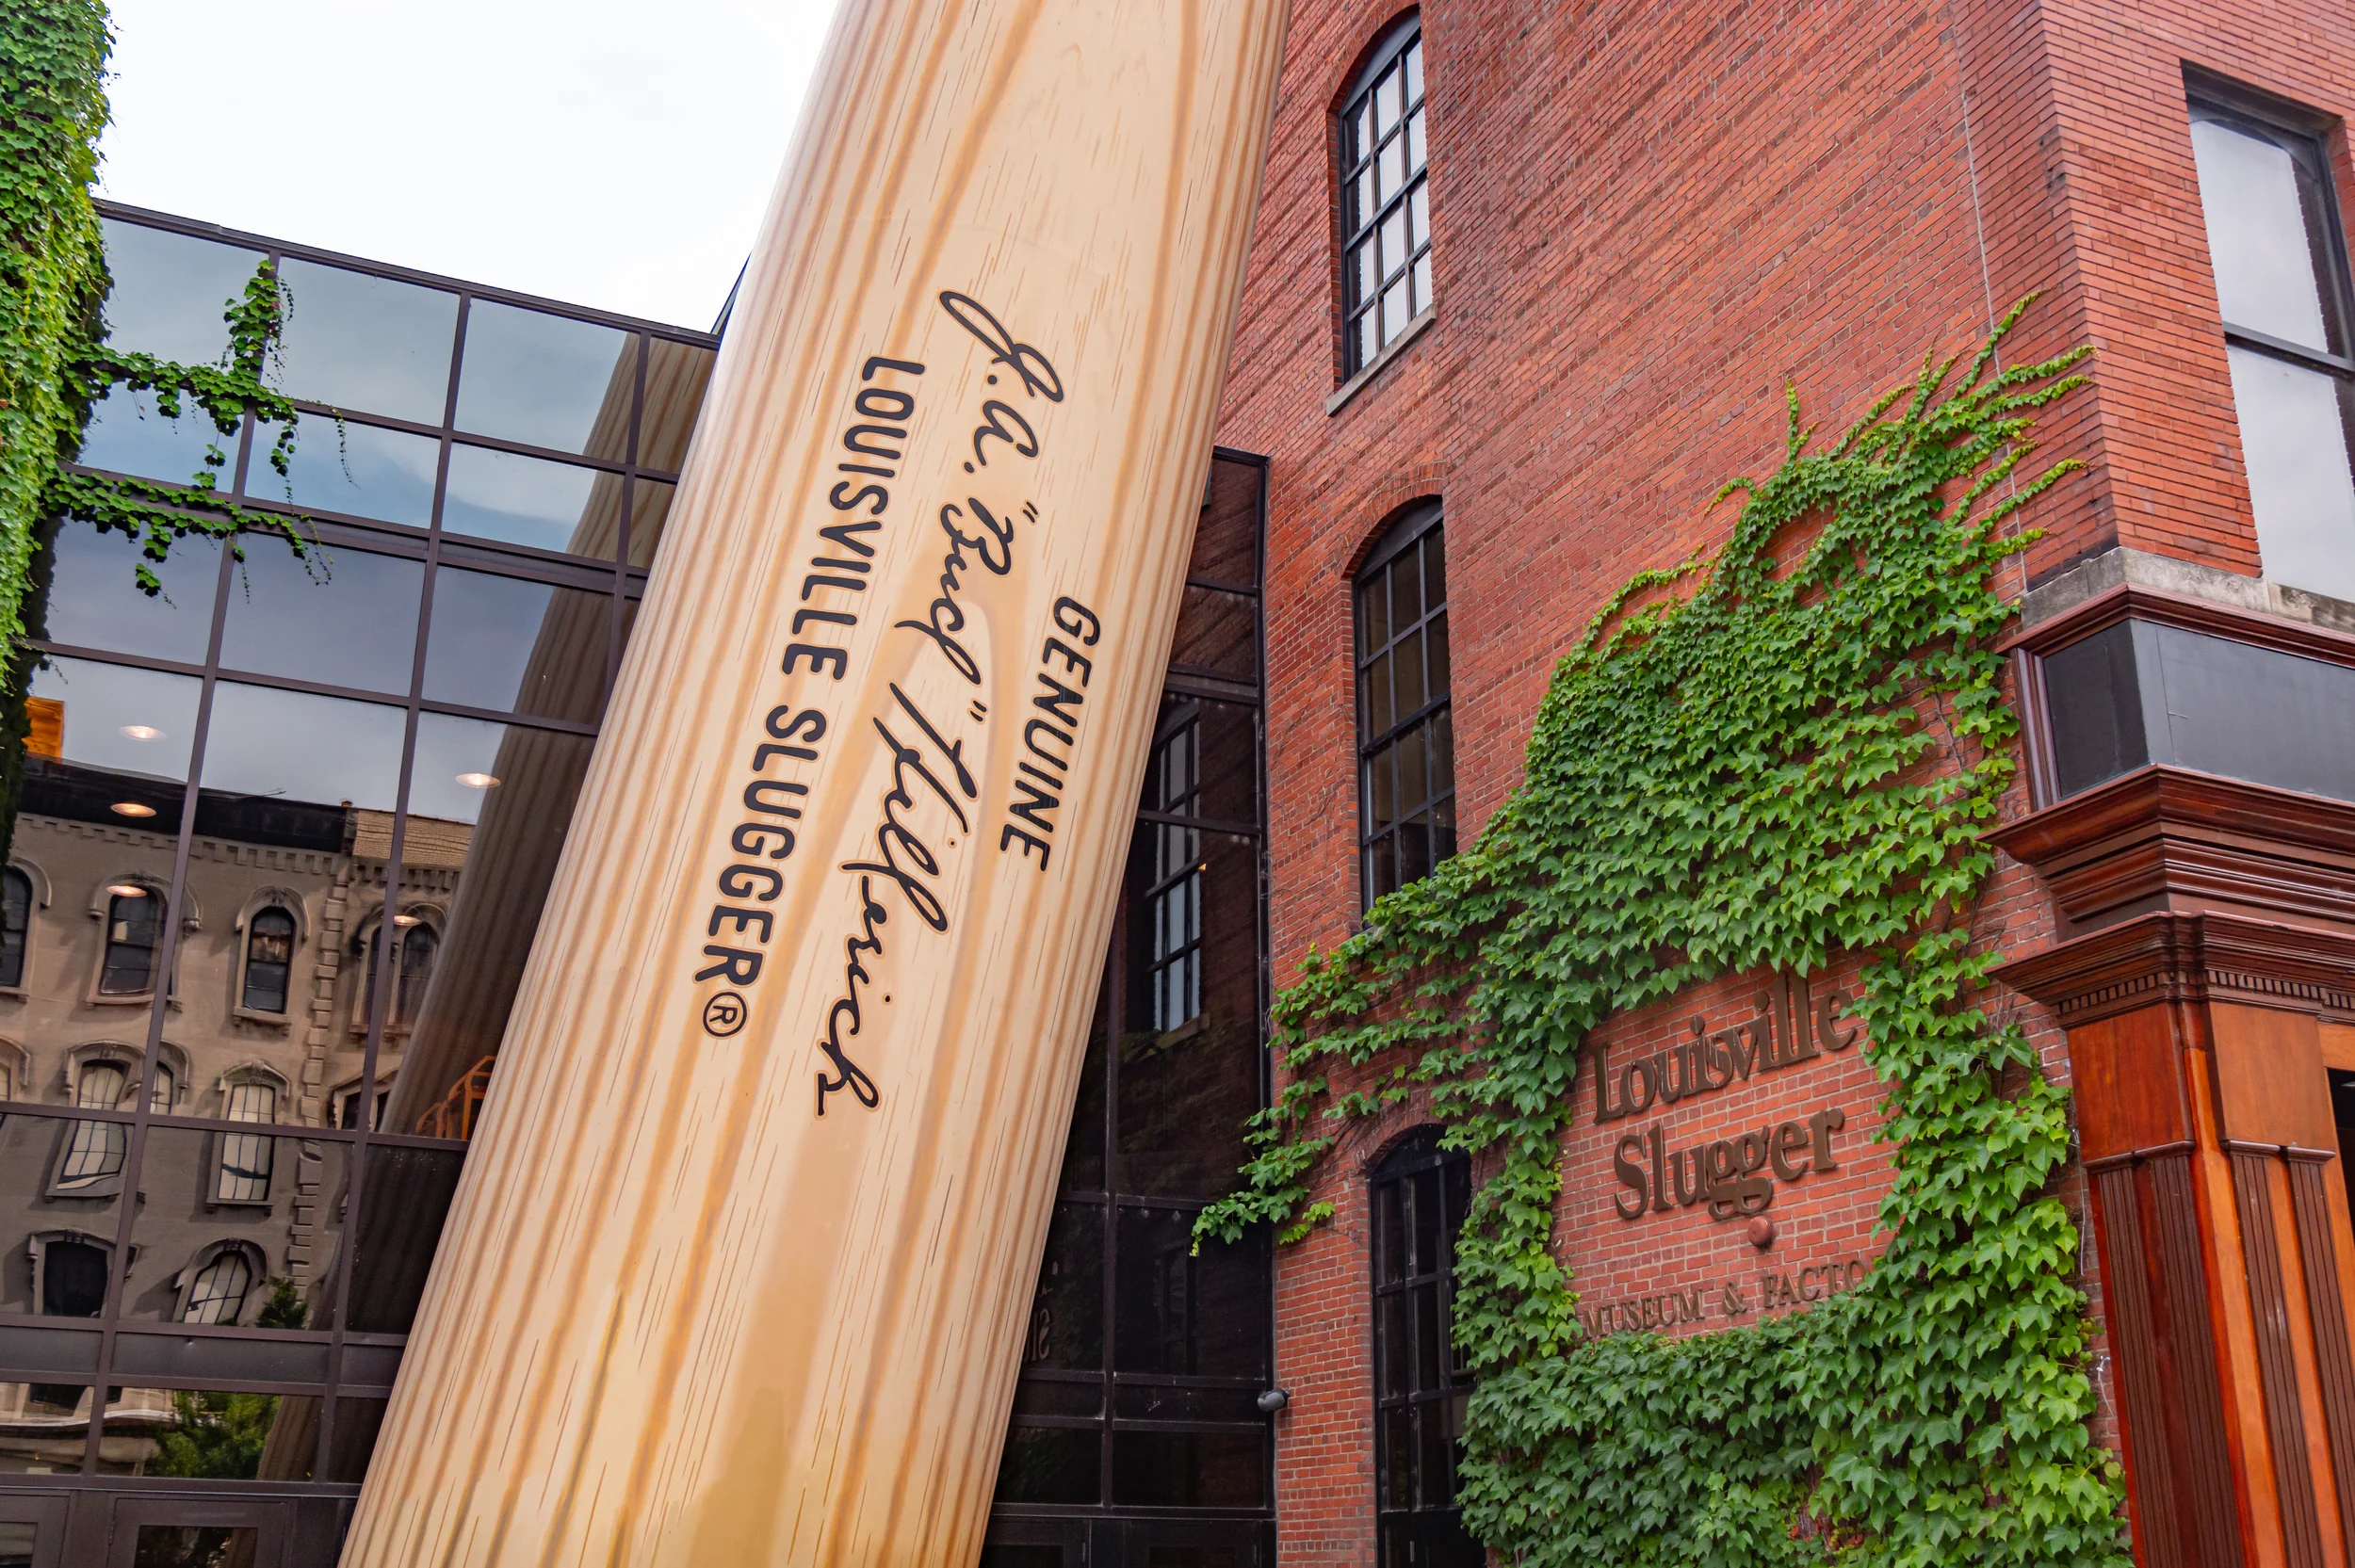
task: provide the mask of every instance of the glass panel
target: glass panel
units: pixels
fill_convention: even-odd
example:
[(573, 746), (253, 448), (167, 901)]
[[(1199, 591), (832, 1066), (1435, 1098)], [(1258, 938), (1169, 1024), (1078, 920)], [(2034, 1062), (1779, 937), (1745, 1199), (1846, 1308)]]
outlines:
[(440, 424), (444, 417), (458, 302), (455, 294), (289, 257), (280, 267), (289, 309), (275, 375), (284, 393), (295, 398), (425, 424)]
[(1428, 815), (1420, 815), (1401, 822), (1397, 836), (1397, 873), (1402, 884), (1419, 880), (1429, 873), (1432, 865), (1431, 822)]
[(1367, 879), (1369, 901), (1394, 890), (1398, 885), (1395, 839), (1386, 835), (1368, 848), (1367, 859)]
[(209, 415), (190, 398), (183, 398), (180, 417), (172, 420), (160, 412), (154, 393), (117, 384), (92, 405), (76, 461), (85, 465), (179, 484), (208, 477), (214, 488), (230, 490), (239, 436), (219, 432)]
[(204, 661), (219, 575), (219, 544), (211, 539), (192, 535), (175, 542), (164, 562), (147, 562), (162, 583), (162, 592), (152, 596), (139, 590), (135, 574), (142, 544), (125, 533), (103, 532), (89, 523), (69, 519), (59, 525), (54, 546), (52, 575), (44, 606), (26, 605), (26, 620), (34, 634), (55, 641), (192, 663)]
[(255, 842), (296, 842), (270, 835), (299, 832), (305, 847), (344, 848), (354, 810), (386, 812), (394, 808), (404, 719), (398, 708), (222, 681), (217, 687), (201, 782), (209, 798), (200, 805), (200, 832)]
[(1262, 1438), (1259, 1432), (1183, 1432), (1115, 1431), (1113, 1441), (1113, 1503), (1117, 1506), (1259, 1508), (1266, 1503), (1266, 1470)]
[(301, 558), (284, 542), (263, 535), (246, 535), (245, 560), (233, 566), (219, 661), (228, 669), (397, 694), (410, 689), (424, 570), (421, 561), (313, 543)]
[(1100, 1436), (1098, 1428), (1049, 1428), (1013, 1426), (1007, 1431), (994, 1496), (998, 1503), (1095, 1504), (1100, 1495)]
[(530, 445), (624, 461), (636, 378), (637, 338), (618, 329), (479, 299), (468, 311), (455, 418), (457, 428)]
[(1374, 169), (1370, 160), (1357, 174), (1352, 187), (1354, 198), (1348, 222), (1348, 231), (1354, 234), (1370, 225), (1379, 210), (1374, 189)]
[(1378, 306), (1371, 306), (1356, 320), (1356, 348), (1352, 369), (1361, 368), (1372, 362), (1379, 350), (1380, 343), (1378, 336)]
[(1353, 309), (1373, 298), (1379, 281), (1375, 271), (1376, 260), (1373, 244), (1369, 240), (1361, 240), (1350, 247), (1348, 266), (1345, 270), (1350, 281), (1345, 305)]
[[(119, 1223), (122, 1161), (129, 1131), (125, 1123), (12, 1113), (0, 1121), (0, 1212), (11, 1216), (6, 1233), (13, 1241), (0, 1260), (0, 1313), (67, 1318), (97, 1317), (102, 1310)], [(119, 1069), (113, 1084), (124, 1083)]]
[(1405, 1220), (1399, 1184), (1384, 1183), (1375, 1188), (1376, 1220), (1376, 1284), (1397, 1284), (1404, 1280), (1406, 1262)]
[(1170, 664), (1210, 671), (1238, 680), (1253, 681), (1258, 675), (1257, 599), (1189, 585), (1184, 590)]
[(610, 558), (615, 552), (619, 532), (621, 482), (618, 477), (583, 467), (462, 445), (452, 447), (441, 524), (445, 531), (571, 554)]
[(1433, 719), (1431, 748), (1433, 790), (1436, 795), (1452, 791), (1454, 786), (1452, 735), (1452, 710), (1442, 708)]
[(1022, 1356), (1023, 1366), (1093, 1370), (1102, 1366), (1103, 1208), (1095, 1204), (1060, 1204), (1055, 1209), (1042, 1261)]
[(677, 490), (674, 485), (641, 477), (633, 480), (627, 560), (630, 565), (649, 569), (654, 562)]
[(1417, 1449), (1413, 1438), (1413, 1413), (1410, 1407), (1381, 1412), (1382, 1475), (1385, 1482), (1383, 1507), (1405, 1510), (1414, 1506)]
[[(234, 1392), (124, 1388), (107, 1409), (108, 1448), (117, 1447), (110, 1435), (119, 1422), (135, 1433), (103, 1468), (176, 1479), (311, 1479), (319, 1428), (317, 1398)], [(242, 1527), (140, 1526), (137, 1564), (169, 1564), (175, 1568), (224, 1568), (253, 1561), (253, 1529)]]
[(1368, 738), (1385, 734), (1396, 720), (1396, 711), (1392, 701), (1391, 681), (1391, 656), (1386, 653), (1375, 657), (1360, 674), (1364, 688), (1365, 732)]
[(1411, 307), (1417, 315), (1433, 301), (1432, 266), (1428, 251), (1416, 261), (1413, 270)]
[(655, 337), (650, 341), (645, 398), (641, 419), (637, 463), (642, 467), (674, 472), (681, 468), (717, 357), (711, 348)]
[(1412, 1272), (1419, 1276), (1428, 1276), (1439, 1270), (1443, 1265), (1439, 1245), (1442, 1230), (1437, 1170), (1431, 1170), (1413, 1175), (1406, 1183), (1412, 1231)]
[(224, 361), (229, 348), (225, 315), (265, 259), (261, 252), (113, 218), (101, 218), (106, 264), (113, 284), (104, 306), (107, 345), (118, 349), (144, 353), (187, 364), (215, 364)]
[(416, 880), (413, 915), (439, 931), (438, 947), (447, 954), (415, 997), (414, 1023), (402, 1020), (406, 1049), (384, 1122), (388, 1129), (458, 1138), (470, 1135), (593, 742), (587, 736), (428, 714), (418, 716), (403, 873)]
[(1408, 1293), (1414, 1325), (1413, 1364), (1413, 1386), (1419, 1391), (1435, 1389), (1441, 1386), (1443, 1379), (1441, 1323), (1438, 1285), (1432, 1283), (1412, 1287)]
[(1395, 784), (1395, 764), (1396, 749), (1394, 745), (1374, 753), (1366, 763), (1371, 832), (1381, 832), (1397, 819), (1397, 804)]
[[(1424, 142), (1424, 114), (1419, 110), (1409, 118), (1402, 140), (1407, 150), (1406, 166), (1409, 173), (1420, 173), (1427, 165), (1427, 154)], [(1419, 224), (1419, 232), (1428, 232), (1421, 229)]]
[(1394, 625), (1403, 628), (1409, 626), (1423, 614), (1424, 602), (1421, 596), (1418, 549), (1408, 549), (1393, 559), (1389, 568)]
[[(1399, 640), (1389, 656), (1394, 677), (1396, 715), (1402, 720), (1420, 710), (1427, 700), (1424, 679), (1422, 630), (1417, 629)], [(1419, 793), (1419, 784), (1410, 778), (1403, 784), (1405, 800), (1415, 799)]]
[[(124, 1317), (145, 1320), (243, 1325), (269, 1329), (327, 1329), (331, 1321), (333, 1263), (338, 1253), (349, 1144), (248, 1132), (230, 1124), (214, 1130), (157, 1126), (147, 1134), (138, 1179), (142, 1202), (134, 1219), (135, 1252), (121, 1307)], [(294, 1059), (302, 1054), (299, 1045), (276, 1053)]]
[(612, 596), (444, 566), (437, 569), (423, 693), (431, 700), (593, 722), (602, 707), (612, 615)]
[(1452, 680), (1451, 655), (1447, 619), (1443, 609), (1426, 623), (1426, 644), (1429, 677), (1428, 701), (1447, 696)]
[(1122, 1207), (1116, 1227), (1114, 1365), (1117, 1371), (1185, 1376), (1256, 1376), (1264, 1372), (1268, 1308), (1264, 1237), (1257, 1233), (1233, 1245), (1207, 1242), (1194, 1254), (1193, 1209)]
[(1403, 277), (1386, 294), (1383, 304), (1384, 318), (1383, 334), (1386, 343), (1401, 333), (1414, 314), (1409, 301), (1409, 281)]
[(2308, 203), (2303, 176), (2290, 152), (2276, 142), (2215, 121), (2201, 120), (2191, 126), (2201, 199), (2223, 318), (2231, 325), (2328, 351), (2340, 348), (2325, 330), (2324, 283), (2308, 228)]
[(1409, 228), (1410, 245), (1421, 247), (1428, 243), (1430, 236), (1430, 224), (1428, 209), (1428, 182), (1418, 182), (1408, 198)]
[[(201, 688), (198, 678), (53, 655), (43, 659), (31, 677), (27, 705), (31, 721), (18, 843), (28, 818), (45, 817), (139, 829), (165, 836), (177, 832)], [(152, 869), (168, 880), (168, 868), (159, 863)]]
[[(1400, 272), (1407, 263), (1408, 251), (1405, 237), (1405, 209), (1393, 209), (1383, 220), (1380, 227), (1380, 274), (1386, 280)], [(1392, 334), (1405, 318), (1405, 315), (1393, 312), (1385, 323), (1385, 338)]]
[(2350, 468), (2344, 391), (2335, 379), (2247, 348), (2229, 350), (2235, 401), (2265, 574), (2270, 579), (2341, 598), (2355, 599), (2355, 471)]
[(1447, 1507), (1454, 1500), (1451, 1478), (1453, 1445), (1447, 1428), (1445, 1404), (1426, 1404), (1418, 1410), (1420, 1490), (1419, 1505), (1427, 1509)]
[(362, 1482), (378, 1438), (389, 1401), (383, 1398), (338, 1396), (333, 1408), (333, 1426), (329, 1444), (327, 1469), (321, 1479), (349, 1483)]
[(373, 1144), (367, 1154), (358, 1215), (352, 1225), (352, 1261), (349, 1301), (349, 1328), (357, 1333), (406, 1334), (411, 1329), (463, 1165), (463, 1150)]
[(1360, 657), (1388, 643), (1390, 624), (1388, 611), (1388, 597), (1382, 577), (1377, 574), (1359, 585), (1356, 591), (1361, 611)]
[(1397, 748), (1398, 785), (1402, 809), (1410, 811), (1425, 803), (1429, 794), (1427, 766), (1428, 726), (1419, 724), (1402, 736)]
[(1348, 153), (1350, 160), (1354, 163), (1366, 157), (1373, 142), (1372, 96), (1370, 92), (1367, 98), (1360, 101), (1351, 125), (1352, 133)]
[(1419, 38), (1405, 51), (1405, 99), (1410, 105), (1419, 104), (1424, 96), (1421, 44)]
[[(1404, 186), (1405, 169), (1405, 144), (1403, 137), (1393, 137), (1381, 148), (1375, 161), (1377, 202), (1386, 202)], [(1395, 265), (1394, 259), (1388, 248), (1386, 237), (1385, 267)]]
[(1385, 72), (1372, 88), (1372, 94), (1374, 115), (1374, 127), (1376, 135), (1387, 135), (1398, 121), (1400, 106), (1400, 89), (1403, 85), (1403, 74), (1398, 67), (1394, 66)]
[(245, 494), (264, 501), (420, 527), (430, 525), (433, 488), (440, 457), (440, 442), (433, 438), (360, 423), (313, 414), (298, 416), (297, 436), (284, 476), (275, 472), (269, 460), (280, 426), (258, 424), (243, 486)]

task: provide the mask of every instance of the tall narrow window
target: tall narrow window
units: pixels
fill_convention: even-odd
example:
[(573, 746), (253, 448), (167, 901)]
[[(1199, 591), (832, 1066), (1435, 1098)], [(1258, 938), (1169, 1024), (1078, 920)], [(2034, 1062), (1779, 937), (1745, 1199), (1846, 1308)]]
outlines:
[[(127, 1131), (121, 1122), (74, 1121), (54, 1187), (61, 1192), (88, 1188), (121, 1174), (127, 1147)], [(83, 1065), (76, 1080), (75, 1102), (79, 1107), (109, 1110), (121, 1107), (130, 1093), (130, 1073), (124, 1064), (111, 1060), (89, 1060)]]
[(2327, 155), (2313, 132), (2214, 103), (2194, 101), (2191, 131), (2263, 566), (2271, 580), (2342, 598), (2355, 599), (2355, 357), (2351, 357), (2347, 271)]
[(393, 1022), (412, 1026), (418, 1016), (431, 976), (438, 948), (439, 933), (433, 927), (421, 922), (406, 928), (398, 937), (400, 952), (399, 973), (394, 1000)]
[[(1165, 1032), (1193, 1020), (1201, 1010), (1201, 908), (1202, 859), (1199, 832), (1192, 827), (1162, 823), (1145, 826), (1153, 840), (1151, 877), (1146, 895), (1151, 910), (1151, 943), (1147, 968), (1150, 1014), (1155, 1029)], [(1145, 810), (1180, 816), (1197, 815), (1199, 787), (1199, 723), (1192, 703), (1178, 708), (1174, 721), (1167, 724), (1150, 757)]]
[(99, 987), (104, 995), (142, 995), (154, 990), (156, 954), (161, 929), (161, 900), (152, 891), (128, 883), (110, 890), (106, 944)]
[(1362, 885), (1365, 903), (1420, 878), (1456, 849), (1446, 576), (1441, 512), (1431, 505), (1398, 520), (1376, 546), (1356, 583)]
[(281, 1014), (286, 1012), (292, 962), (295, 922), (289, 912), (273, 905), (257, 912), (249, 922), (240, 1004), (249, 1010)]
[(24, 985), (26, 945), (32, 897), (30, 879), (20, 870), (9, 867), (0, 879), (0, 987), (15, 988)]
[(1470, 1194), (1470, 1162), (1462, 1153), (1438, 1148), (1437, 1128), (1412, 1133), (1376, 1170), (1373, 1179), (1373, 1293), (1378, 1532), (1381, 1568), (1479, 1568), (1486, 1556), (1462, 1528), (1455, 1476), (1471, 1375), (1463, 1353), (1452, 1343), (1452, 1263)]
[(1419, 19), (1408, 19), (1374, 51), (1342, 109), (1339, 134), (1340, 232), (1342, 236), (1343, 376), (1364, 369), (1433, 300), (1422, 55)]
[[(266, 1134), (222, 1133), (213, 1201), (221, 1204), (268, 1204), (269, 1199), (275, 1140)], [(268, 1082), (246, 1079), (230, 1085), (223, 1117), (236, 1123), (270, 1123), (276, 1119), (277, 1090)]]

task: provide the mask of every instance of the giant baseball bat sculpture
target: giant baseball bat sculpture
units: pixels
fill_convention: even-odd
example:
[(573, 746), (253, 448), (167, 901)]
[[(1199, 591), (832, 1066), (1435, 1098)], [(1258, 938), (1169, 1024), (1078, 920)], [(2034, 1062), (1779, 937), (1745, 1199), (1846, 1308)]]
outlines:
[(977, 1555), (1211, 437), (1266, 140), (1285, 14), (1284, 0), (846, 0), (739, 298), (663, 548), (505, 1037), (494, 1086), (348, 1540), (347, 1568), (549, 1564), (969, 1565)]

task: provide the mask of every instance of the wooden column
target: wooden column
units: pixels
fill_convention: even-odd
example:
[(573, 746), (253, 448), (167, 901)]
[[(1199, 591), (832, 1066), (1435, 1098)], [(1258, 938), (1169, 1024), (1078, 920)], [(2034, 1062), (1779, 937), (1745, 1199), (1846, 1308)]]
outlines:
[(497, 1074), (345, 1551), (346, 1564), (970, 1564), (977, 1553), (1206, 465), (1274, 99), (1283, 1), (849, 0), (736, 305), (656, 572), (503, 1042)]
[(2355, 807), (2153, 768), (2030, 816), (1996, 835), (2000, 844), (2044, 873), (2069, 941), (2001, 971), (2006, 982), (2053, 1007), (2068, 1028), (2081, 1151), (2089, 1174), (2138, 1560), (2149, 1568), (2319, 1568), (2347, 1561), (2355, 1538), (2355, 1238), (2328, 1073), (2355, 1067), (2355, 1033), (2331, 1022), (2355, 1010)]

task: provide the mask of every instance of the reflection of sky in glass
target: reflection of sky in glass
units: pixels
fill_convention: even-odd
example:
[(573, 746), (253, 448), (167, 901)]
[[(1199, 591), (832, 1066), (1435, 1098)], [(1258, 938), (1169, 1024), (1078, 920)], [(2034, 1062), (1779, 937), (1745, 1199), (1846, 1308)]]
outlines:
[(409, 810), (412, 814), (470, 823), (478, 820), (489, 793), (504, 784), (496, 782), (501, 746), (509, 728), (495, 722), (429, 713), (418, 716), (415, 755), (410, 789)]
[[(89, 466), (183, 484), (205, 469), (207, 447), (215, 445), (234, 464), (238, 437), (219, 434), (208, 414), (184, 395), (181, 416), (173, 421), (158, 412), (153, 393), (118, 385), (92, 407), (77, 461)], [(228, 489), (232, 472), (227, 464), (213, 471), (218, 488)]]
[(282, 388), (291, 397), (435, 425), (443, 418), (458, 299), (447, 292), (289, 258), (280, 272), (290, 301), (290, 315), (284, 333)]
[[(455, 570), (446, 565), (436, 571), (432, 629), (422, 688), (426, 697), (478, 707), (547, 713), (552, 703), (566, 708), (556, 717), (593, 719), (607, 644), (609, 596), (479, 573)], [(548, 666), (575, 656), (596, 667), (585, 679), (576, 679), (580, 671), (544, 668), (537, 685), (550, 689), (525, 692), (522, 686), (532, 656), (544, 638), (549, 643)]]
[(660, 541), (676, 486), (641, 477), (633, 481), (628, 559), (632, 566), (650, 567)]
[(2336, 380), (2248, 349), (2234, 348), (2229, 354), (2264, 573), (2271, 580), (2342, 598), (2355, 599), (2355, 487)]
[(598, 474), (593, 469), (461, 445), (452, 447), (442, 521), (443, 530), (560, 552), (572, 551)]
[[(459, 429), (572, 452), (586, 452), (615, 461), (624, 458), (635, 365), (635, 338), (618, 330), (478, 299), (469, 309), (456, 414)], [(599, 412), (608, 412), (600, 430)]]
[(363, 808), (391, 810), (395, 804), (404, 718), (399, 708), (223, 682), (217, 684), (200, 783), (205, 789), (330, 805), (345, 801)]
[(2191, 126), (2201, 191), (2223, 318), (2232, 325), (2327, 350), (2319, 291), (2307, 235), (2296, 166), (2286, 149), (2211, 121)]
[(104, 308), (109, 346), (189, 364), (214, 364), (223, 360), (229, 345), (224, 312), (241, 293), (264, 258), (261, 252), (108, 218), (102, 220), (106, 263), (114, 283)]
[(222, 667), (380, 691), (406, 693), (410, 684), (424, 570), (420, 561), (312, 544), (308, 563), (282, 541), (251, 533), (243, 538), (247, 560), (232, 569), (220, 658)]
[(186, 779), (201, 687), (198, 678), (71, 658), (52, 657), (34, 672), (28, 688), (33, 697), (61, 702), (64, 712), (63, 760), (90, 767), (175, 780)]
[(269, 463), (269, 452), (280, 427), (274, 424), (257, 425), (245, 487), (245, 493), (267, 501), (423, 527), (430, 524), (432, 491), (440, 444), (431, 438), (346, 420), (340, 430), (333, 418), (300, 415), (287, 475), (281, 477)]
[(164, 563), (149, 563), (163, 584), (163, 594), (153, 598), (139, 591), (135, 575), (141, 547), (120, 532), (103, 532), (85, 523), (70, 520), (59, 526), (55, 545), (53, 578), (46, 602), (43, 634), (50, 640), (198, 664), (205, 658), (217, 580), (219, 546), (215, 541), (192, 534), (174, 542)]

